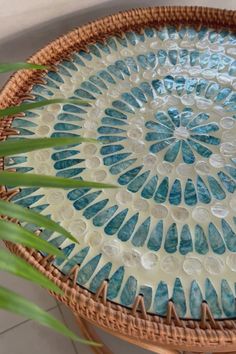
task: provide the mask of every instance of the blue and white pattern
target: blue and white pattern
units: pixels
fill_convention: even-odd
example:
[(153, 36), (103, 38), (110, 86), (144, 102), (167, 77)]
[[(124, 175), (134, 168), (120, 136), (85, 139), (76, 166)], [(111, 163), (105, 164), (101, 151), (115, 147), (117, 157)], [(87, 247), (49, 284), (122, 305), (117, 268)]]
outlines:
[[(124, 38), (110, 37), (105, 44), (97, 43), (89, 46), (89, 52), (80, 51), (74, 55), (72, 61), (64, 61), (57, 65), (58, 72), (49, 72), (45, 78), (45, 84), (35, 85), (32, 91), (35, 101), (45, 98), (68, 97), (81, 98), (88, 101), (87, 106), (76, 106), (72, 104), (55, 105), (27, 113), (24, 118), (16, 118), (12, 126), (19, 130), (20, 137), (79, 136), (97, 138), (102, 144), (90, 143), (33, 152), (26, 155), (13, 156), (5, 160), (5, 167), (13, 167), (20, 172), (33, 172), (116, 184), (121, 188), (109, 190), (76, 189), (67, 191), (25, 188), (13, 198), (14, 202), (31, 208), (59, 222), (77, 237), (80, 243), (75, 245), (60, 235), (43, 230), (40, 236), (63, 250), (69, 260), (56, 259), (54, 263), (65, 275), (77, 264), (81, 265), (77, 282), (95, 293), (103, 280), (108, 278), (108, 299), (131, 308), (137, 294), (143, 294), (147, 311), (162, 316), (166, 315), (168, 301), (172, 299), (181, 318), (199, 319), (202, 300), (207, 301), (215, 318), (236, 318), (235, 298), (236, 246), (236, 121), (236, 36), (226, 31), (217, 32), (206, 27), (197, 31), (191, 28), (177, 29), (170, 27), (160, 30), (146, 29), (143, 35), (127, 32)], [(27, 229), (34, 230), (37, 226), (26, 224)]]

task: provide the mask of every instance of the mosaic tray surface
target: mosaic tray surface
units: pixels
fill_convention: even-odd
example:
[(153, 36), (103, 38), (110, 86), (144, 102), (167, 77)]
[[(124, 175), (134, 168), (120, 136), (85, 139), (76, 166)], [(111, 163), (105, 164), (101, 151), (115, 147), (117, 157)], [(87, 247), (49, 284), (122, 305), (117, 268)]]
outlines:
[[(26, 155), (13, 156), (5, 160), (5, 168), (15, 168), (19, 172), (31, 172), (117, 184), (120, 188), (112, 190), (92, 190), (88, 189), (64, 190), (24, 188), (12, 201), (48, 215), (73, 233), (81, 244), (73, 244), (60, 235), (43, 230), (40, 236), (61, 248), (70, 260), (55, 259), (54, 264), (64, 273), (68, 273), (76, 263), (81, 265), (76, 282), (92, 292), (96, 291), (104, 279), (109, 279), (108, 299), (131, 308), (137, 294), (143, 294), (147, 311), (162, 316), (166, 314), (168, 300), (172, 299), (181, 318), (199, 319), (201, 302), (206, 299), (215, 318), (236, 318), (235, 297), (236, 253), (236, 114), (236, 36), (226, 31), (217, 32), (204, 27), (197, 31), (191, 28), (176, 29), (171, 27), (160, 30), (145, 29), (144, 34), (129, 32), (123, 38), (111, 37), (104, 44), (98, 43), (89, 46), (89, 52), (80, 51), (74, 54), (72, 61), (63, 61), (57, 66), (58, 72), (49, 72), (45, 78), (45, 84), (33, 86), (32, 93), (37, 101), (46, 98), (67, 97), (82, 98), (90, 102), (86, 107), (69, 104), (50, 106), (27, 113), (24, 118), (16, 118), (12, 124), (24, 138), (60, 136), (78, 136), (98, 138), (103, 144), (86, 143), (75, 146), (31, 152)], [(26, 225), (29, 229), (34, 230), (35, 225)]]

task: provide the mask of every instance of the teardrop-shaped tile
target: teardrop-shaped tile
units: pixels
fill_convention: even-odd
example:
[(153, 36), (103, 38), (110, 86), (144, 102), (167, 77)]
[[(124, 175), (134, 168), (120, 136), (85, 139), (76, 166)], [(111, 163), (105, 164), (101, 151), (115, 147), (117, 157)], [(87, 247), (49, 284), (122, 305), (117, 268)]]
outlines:
[(123, 281), (124, 273), (124, 266), (121, 266), (116, 270), (110, 278), (109, 280), (107, 292), (107, 298), (110, 300), (112, 300), (117, 297), (117, 296), (119, 292)]
[(149, 216), (139, 227), (135, 233), (134, 234), (132, 240), (132, 244), (137, 247), (139, 247), (143, 246), (147, 238), (150, 226), (151, 219)]
[(210, 223), (208, 227), (208, 238), (212, 249), (214, 253), (219, 254), (223, 254), (225, 251), (225, 244), (220, 233), (213, 223)]
[(128, 209), (124, 209), (110, 220), (106, 226), (104, 230), (107, 235), (113, 235), (118, 231), (122, 224), (128, 212)]
[(236, 184), (229, 176), (224, 173), (224, 172), (221, 171), (217, 173), (220, 179), (220, 180), (225, 188), (229, 193), (234, 193), (234, 192), (236, 188)]
[(122, 172), (135, 162), (136, 162), (137, 159), (135, 157), (134, 159), (130, 159), (116, 164), (117, 165), (113, 165), (110, 169), (111, 174), (115, 175), (120, 173)]
[(214, 287), (209, 279), (206, 279), (205, 286), (205, 298), (214, 317), (215, 318), (221, 318), (222, 314), (222, 310), (221, 310), (218, 298), (217, 293)]
[(165, 316), (167, 313), (168, 303), (169, 299), (168, 290), (167, 284), (163, 281), (161, 281), (158, 285), (156, 293), (154, 299), (153, 308), (154, 312), (161, 316)]
[(111, 270), (112, 264), (111, 262), (108, 262), (101, 268), (93, 278), (91, 281), (89, 288), (93, 293), (97, 293), (96, 292), (99, 288), (102, 282), (108, 278)]
[(221, 297), (222, 307), (225, 314), (228, 318), (232, 318), (235, 317), (236, 313), (236, 303), (234, 294), (229, 285), (227, 281), (228, 280), (223, 279), (221, 283)]
[(152, 231), (151, 232), (150, 237), (148, 241), (147, 246), (150, 250), (154, 251), (158, 251), (160, 249), (162, 241), (163, 235), (163, 220), (160, 220), (156, 225)]
[(223, 235), (227, 248), (232, 252), (236, 252), (236, 236), (235, 232), (234, 232), (229, 224), (223, 219), (222, 218), (221, 223), (223, 234)]
[(165, 251), (169, 253), (175, 253), (177, 249), (178, 239), (178, 235), (177, 228), (175, 223), (173, 223), (169, 228), (166, 234), (164, 246)]
[(157, 186), (158, 178), (158, 176), (156, 175), (152, 177), (142, 190), (141, 195), (143, 198), (148, 199), (152, 198)]
[[(67, 246), (62, 249), (61, 250), (65, 257), (68, 258), (70, 254), (73, 250), (75, 246), (75, 244), (71, 244)], [(56, 266), (60, 266), (65, 260), (64, 258), (60, 257), (56, 257), (56, 258), (53, 263)]]
[(130, 182), (136, 177), (143, 167), (143, 165), (136, 167), (126, 172), (120, 176), (118, 180), (119, 184), (124, 185), (128, 184)]
[(207, 241), (206, 236), (203, 229), (200, 225), (197, 224), (195, 227), (195, 250), (200, 254), (206, 254), (208, 251), (208, 245)]
[(170, 145), (177, 140), (174, 138), (170, 138), (168, 139), (167, 140), (158, 142), (150, 146), (150, 151), (155, 154), (164, 149)]
[(173, 205), (179, 205), (181, 203), (181, 199), (182, 193), (180, 180), (176, 179), (174, 182), (170, 191), (169, 198), (169, 203)]
[(80, 285), (82, 285), (86, 284), (93, 274), (94, 274), (95, 270), (96, 269), (101, 257), (101, 254), (98, 254), (89, 261), (80, 269), (78, 273), (77, 280)]
[(154, 196), (154, 199), (156, 203), (161, 203), (165, 202), (165, 201), (167, 197), (169, 186), (169, 181), (168, 177), (165, 177), (160, 184)]
[(98, 197), (101, 193), (101, 191), (96, 191), (98, 192), (93, 192), (85, 195), (80, 198), (73, 204), (76, 209), (77, 210), (81, 210), (85, 208), (86, 207)]
[(218, 182), (214, 177), (210, 176), (208, 176), (208, 181), (212, 195), (218, 200), (222, 200), (226, 198), (226, 195), (224, 191)]
[(191, 235), (189, 228), (190, 227), (186, 224), (185, 224), (182, 229), (180, 236), (179, 252), (183, 255), (189, 254), (188, 253), (193, 251), (193, 243)]
[(179, 278), (176, 278), (173, 291), (172, 300), (175, 306), (176, 311), (179, 317), (184, 317), (186, 313), (186, 303), (184, 291), (182, 284)]
[(152, 287), (148, 286), (144, 286), (146, 285), (140, 287), (139, 294), (143, 295), (144, 303), (146, 311), (147, 309), (148, 311), (151, 306), (152, 300)]
[(130, 156), (131, 153), (120, 153), (118, 154), (110, 155), (104, 158), (103, 157), (103, 162), (105, 166), (110, 166), (125, 159), (126, 159), (126, 157)]
[(200, 155), (204, 157), (205, 158), (209, 158), (212, 153), (212, 151), (210, 150), (205, 146), (190, 139), (188, 139), (188, 142), (191, 147), (192, 148)]
[(91, 219), (93, 217), (106, 206), (109, 200), (110, 199), (105, 199), (93, 204), (84, 210), (83, 215), (85, 217), (88, 219)]
[(164, 160), (170, 162), (174, 162), (176, 159), (180, 149), (181, 141), (176, 141), (175, 143), (171, 145), (171, 146), (167, 151), (164, 156)]
[(191, 179), (187, 179), (187, 180), (184, 192), (184, 199), (186, 204), (192, 206), (197, 204), (197, 197), (196, 192), (193, 181)]
[(186, 141), (182, 140), (182, 154), (183, 160), (186, 164), (190, 164), (194, 163), (195, 159), (194, 155), (192, 151), (192, 150), (189, 145)]
[(174, 108), (169, 108), (168, 110), (168, 114), (175, 126), (175, 127), (179, 127), (180, 125), (180, 115), (178, 109)]
[(87, 255), (89, 250), (89, 247), (86, 247), (82, 249), (66, 262), (67, 263), (63, 266), (62, 273), (67, 274), (69, 273), (72, 268), (76, 265), (78, 265), (82, 264), (83, 261)]
[(128, 280), (127, 280), (121, 294), (120, 300), (121, 298), (121, 304), (125, 306), (129, 306), (133, 304), (134, 302), (137, 290), (137, 281), (135, 277), (131, 276), (129, 276)]
[(134, 230), (138, 220), (139, 213), (136, 213), (122, 226), (118, 233), (118, 237), (120, 240), (125, 242), (125, 241), (129, 240)]
[(200, 176), (197, 176), (197, 189), (198, 197), (199, 201), (203, 203), (208, 204), (211, 202), (211, 197), (207, 187), (203, 180)]
[(134, 193), (136, 193), (143, 185), (146, 181), (150, 173), (150, 171), (147, 171), (142, 174), (138, 176), (130, 182), (128, 186), (128, 190)]
[(200, 319), (201, 317), (201, 307), (203, 300), (203, 298), (201, 290), (197, 282), (196, 280), (192, 281), (190, 290), (189, 301), (191, 314), (194, 319)]
[(166, 127), (172, 131), (175, 129), (175, 126), (170, 117), (163, 112), (157, 112), (155, 115), (155, 117), (158, 122)]

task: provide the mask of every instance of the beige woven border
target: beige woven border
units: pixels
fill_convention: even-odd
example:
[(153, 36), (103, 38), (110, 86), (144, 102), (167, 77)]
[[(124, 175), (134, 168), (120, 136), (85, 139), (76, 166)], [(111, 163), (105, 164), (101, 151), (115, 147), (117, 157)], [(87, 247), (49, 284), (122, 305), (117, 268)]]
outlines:
[[(38, 253), (20, 246), (7, 243), (11, 251), (22, 257), (62, 288), (66, 292), (64, 296), (55, 297), (69, 306), (76, 316), (80, 316), (114, 334), (118, 333), (122, 337), (128, 337), (135, 341), (151, 348), (156, 345), (160, 345), (183, 350), (203, 351), (220, 352), (234, 351), (236, 347), (236, 321), (232, 320), (215, 321), (206, 303), (202, 303), (202, 321), (180, 320), (177, 315), (173, 303), (169, 302), (167, 318), (147, 314), (141, 296), (137, 296), (132, 309), (128, 309), (106, 300), (107, 283), (103, 282), (96, 295), (76, 285), (76, 276), (79, 269), (79, 265), (73, 269), (70, 277), (63, 277), (59, 270), (51, 265), (52, 258), (44, 258)], [(148, 27), (158, 28), (164, 25), (174, 25), (178, 27), (189, 25), (199, 28), (203, 25), (217, 29), (225, 28), (236, 31), (236, 11), (231, 11), (208, 8), (192, 7), (155, 7), (157, 8), (136, 9), (110, 16), (81, 27), (54, 41), (30, 58), (28, 62), (43, 64), (55, 64), (64, 59), (70, 58), (73, 52), (82, 49), (86, 50), (86, 45), (99, 41), (103, 41), (111, 35), (121, 36), (126, 30), (133, 30), (141, 32), (143, 28)], [(8, 107), (9, 105), (18, 104), (24, 99), (28, 97), (33, 84), (43, 81), (44, 73), (25, 70), (22, 70), (12, 76), (0, 94), (0, 108)], [(0, 123), (0, 139), (4, 139), (9, 135), (18, 133), (11, 128), (12, 119), (8, 118)], [(0, 198), (10, 199), (11, 193), (2, 188), (0, 192)], [(1, 159), (0, 168), (4, 167)]]

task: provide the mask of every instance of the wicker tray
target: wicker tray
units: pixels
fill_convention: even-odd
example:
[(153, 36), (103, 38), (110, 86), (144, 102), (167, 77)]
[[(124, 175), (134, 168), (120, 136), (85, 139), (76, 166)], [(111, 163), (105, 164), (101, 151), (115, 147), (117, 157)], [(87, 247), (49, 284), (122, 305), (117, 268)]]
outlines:
[(2, 197), (50, 215), (78, 237), (79, 246), (45, 230), (40, 232), (40, 236), (62, 249), (69, 259), (66, 263), (59, 259), (48, 258), (37, 252), (8, 244), (11, 250), (25, 258), (64, 289), (66, 295), (58, 298), (68, 305), (77, 316), (85, 319), (116, 335), (153, 350), (158, 346), (181, 350), (224, 352), (234, 351), (236, 317), (234, 283), (236, 267), (235, 193), (236, 183), (235, 135), (236, 83), (235, 12), (207, 8), (164, 7), (133, 10), (108, 17), (77, 29), (51, 43), (33, 56), (29, 62), (54, 65), (55, 71), (41, 73), (20, 71), (11, 78), (1, 93), (0, 102), (2, 108), (26, 100), (56, 97), (73, 97), (88, 100), (88, 106), (56, 105), (5, 120), (1, 123), (2, 138), (55, 136), (76, 135), (99, 138), (103, 145), (89, 144), (31, 153), (26, 156), (13, 156), (1, 162), (1, 168), (12, 168), (22, 172), (32, 172), (115, 183), (121, 187), (117, 190), (88, 190), (54, 191), (42, 189), (2, 190)]

